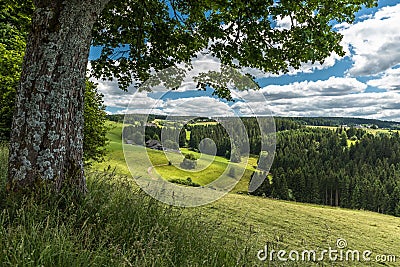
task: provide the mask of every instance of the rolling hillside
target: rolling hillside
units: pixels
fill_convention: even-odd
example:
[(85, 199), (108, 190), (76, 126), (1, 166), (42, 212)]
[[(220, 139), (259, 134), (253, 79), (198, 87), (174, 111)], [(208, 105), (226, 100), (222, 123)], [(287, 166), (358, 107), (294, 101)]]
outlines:
[[(400, 218), (366, 211), (352, 210), (277, 200), (232, 193), (215, 202), (202, 207), (183, 209), (188, 216), (194, 215), (205, 224), (216, 228), (218, 236), (225, 238), (227, 250), (242, 249), (245, 243), (248, 250), (246, 254), (254, 265), (260, 265), (264, 264), (256, 258), (257, 252), (267, 244), (276, 250), (316, 250), (318, 254), (324, 249), (335, 248), (337, 239), (343, 239), (347, 241), (346, 249), (364, 251), (369, 249), (372, 253), (370, 262), (345, 261), (336, 262), (334, 266), (400, 266)], [(122, 124), (113, 124), (113, 128), (110, 132), (110, 154), (106, 162), (93, 166), (101, 170), (107, 166), (116, 167), (116, 171), (122, 174), (129, 174), (124, 161), (120, 136)], [(398, 262), (378, 262), (374, 258), (378, 256), (386, 257), (386, 261), (394, 261), (394, 255)], [(159, 156), (158, 151), (149, 151), (150, 157), (154, 156), (155, 161)], [(310, 262), (300, 262), (298, 266), (309, 266)], [(168, 173), (168, 169), (159, 168), (158, 171)], [(246, 181), (241, 181), (241, 188), (246, 187)], [(275, 261), (273, 266), (280, 266), (280, 261)]]

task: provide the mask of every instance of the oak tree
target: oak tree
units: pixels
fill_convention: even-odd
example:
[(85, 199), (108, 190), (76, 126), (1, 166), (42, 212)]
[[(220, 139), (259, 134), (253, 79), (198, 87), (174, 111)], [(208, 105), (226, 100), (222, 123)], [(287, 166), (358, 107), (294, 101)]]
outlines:
[[(322, 61), (333, 52), (344, 55), (340, 43), (342, 36), (333, 29), (334, 22), (353, 22), (355, 13), (364, 5), (370, 7), (376, 4), (376, 0), (308, 0), (304, 1), (290, 0), (243, 0), (199, 0), (195, 1), (173, 0), (33, 0), (35, 9), (27, 45), (20, 82), (17, 92), (16, 111), (14, 115), (10, 146), (9, 173), (9, 185), (29, 186), (38, 179), (54, 183), (55, 189), (60, 190), (64, 184), (72, 185), (82, 191), (86, 190), (83, 168), (83, 123), (85, 78), (91, 44), (102, 47), (101, 57), (92, 62), (93, 76), (100, 78), (116, 78), (123, 89), (133, 82), (142, 81), (149, 77), (151, 71), (160, 70), (180, 62), (187, 62), (199, 52), (216, 56), (224, 64), (235, 67), (246, 66), (274, 73), (289, 71), (289, 67), (299, 68), (301, 63)], [(289, 17), (290, 27), (278, 27), (277, 21)], [(215, 91), (218, 96), (227, 97), (227, 92), (222, 89)]]
[[(10, 0), (0, 2), (0, 141), (9, 141), (12, 121), (12, 114), (14, 109), (16, 90), (21, 73), (21, 67), (26, 44), (26, 40), (29, 30), (32, 15), (34, 8), (32, 1), (28, 0)], [(106, 117), (105, 107), (103, 103), (103, 96), (98, 91), (96, 84), (86, 80), (84, 114), (85, 119), (84, 130), (84, 158), (87, 165), (93, 161), (99, 161), (103, 159), (106, 151), (107, 138), (106, 137), (107, 128), (105, 123)]]

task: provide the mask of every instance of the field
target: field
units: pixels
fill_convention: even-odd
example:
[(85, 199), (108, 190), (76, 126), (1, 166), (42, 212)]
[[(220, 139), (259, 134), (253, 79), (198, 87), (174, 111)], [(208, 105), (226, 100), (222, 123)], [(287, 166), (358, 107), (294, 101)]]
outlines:
[[(188, 216), (195, 214), (197, 218), (205, 223), (216, 222), (218, 226), (218, 235), (226, 240), (227, 250), (238, 248), (237, 242), (242, 242), (248, 244), (248, 251), (253, 263), (257, 265), (262, 263), (254, 260), (258, 250), (263, 249), (266, 243), (275, 248), (293, 250), (314, 249), (320, 251), (330, 247), (335, 248), (335, 243), (338, 238), (346, 239), (348, 245), (347, 249), (364, 251), (371, 250), (373, 257), (380, 255), (395, 255), (400, 260), (400, 218), (365, 211), (351, 210), (269, 199), (233, 193), (245, 189), (249, 178), (244, 177), (232, 193), (213, 203), (199, 208), (184, 209), (184, 213)], [(103, 167), (107, 164), (114, 166), (122, 173), (127, 171), (123, 158), (122, 149), (118, 133), (121, 129), (121, 125), (115, 124), (113, 129), (110, 133), (112, 151), (108, 162), (97, 165)], [(394, 263), (387, 262), (383, 263), (371, 262), (367, 263), (347, 262), (342, 262), (337, 266), (399, 266)], [(157, 172), (168, 177), (182, 177), (178, 170), (170, 166), (156, 167)], [(190, 176), (193, 180), (203, 184), (208, 182), (214, 172), (201, 172)], [(148, 150), (147, 152), (154, 164), (167, 162), (161, 151)], [(212, 168), (216, 173), (228, 164), (226, 159), (217, 157)], [(250, 159), (249, 170), (255, 165), (255, 159)], [(189, 152), (183, 148), (182, 153)], [(309, 266), (304, 263), (298, 266)]]
[[(93, 165), (92, 170), (87, 170), (89, 194), (77, 204), (72, 195), (66, 194), (61, 201), (44, 192), (40, 199), (25, 198), (21, 200), (7, 199), (4, 185), (7, 163), (7, 150), (0, 144), (0, 209), (0, 266), (7, 266), (400, 266), (400, 218), (366, 211), (344, 209), (257, 197), (233, 192), (214, 202), (197, 208), (176, 208), (158, 202), (144, 194), (133, 181), (125, 162), (121, 141), (121, 124), (111, 123), (109, 153), (105, 162)], [(338, 238), (347, 245), (340, 250), (344, 254), (358, 250), (360, 254), (360, 261), (352, 258), (348, 261), (330, 261), (328, 255), (324, 253), (324, 262), (319, 261), (323, 250), (335, 250)], [(313, 261), (279, 261), (276, 254), (280, 250), (291, 252), (315, 251), (317, 259)], [(147, 150), (149, 157), (156, 163), (162, 163), (166, 160), (161, 151)], [(273, 252), (274, 261), (261, 262), (256, 255), (263, 256), (266, 245), (269, 253)], [(366, 250), (371, 251), (370, 262), (363, 261), (362, 254)], [(226, 165), (227, 161), (218, 157), (215, 168)], [(103, 173), (103, 169), (115, 170), (119, 175)], [(168, 173), (169, 169), (158, 167), (156, 171)], [(137, 175), (146, 173), (146, 168), (139, 169)], [(243, 180), (241, 187), (245, 189), (247, 181)], [(246, 167), (251, 169), (255, 159)], [(175, 169), (173, 177), (180, 175)], [(207, 183), (207, 179), (196, 181)], [(130, 149), (138, 149), (131, 145)]]
[[(376, 135), (374, 134), (382, 133), (397, 132), (400, 130), (396, 130), (380, 129), (376, 129), (370, 128), (365, 127), (360, 129), (367, 131), (366, 132)], [(307, 125), (307, 127), (316, 128), (321, 128), (325, 129), (336, 130), (341, 127), (333, 126), (317, 126)]]
[[(154, 150), (133, 145), (124, 145), (125, 152), (130, 154), (133, 158), (130, 160), (134, 177), (149, 177), (148, 172), (148, 167), (153, 166), (155, 167), (151, 170), (167, 180), (176, 179), (186, 179), (190, 177), (192, 181), (201, 185), (205, 185), (213, 181), (223, 173), (229, 164), (229, 160), (218, 156), (202, 155), (184, 148), (181, 149), (182, 154), (191, 153), (198, 158), (196, 169), (188, 171), (183, 170), (177, 167), (183, 159), (183, 155), (172, 152)], [(94, 163), (95, 168), (101, 170), (109, 169), (109, 165), (117, 174), (130, 175), (129, 169), (126, 163), (122, 147), (121, 135), (123, 124), (119, 123), (109, 122), (110, 131), (108, 135), (109, 142), (109, 151), (105, 161), (101, 163)], [(248, 183), (252, 172), (257, 164), (257, 158), (253, 157), (249, 157), (246, 165), (245, 159), (240, 163), (232, 163), (232, 164), (246, 169), (242, 179), (238, 183), (232, 192), (246, 192)], [(167, 165), (170, 161), (173, 165)]]
[[(338, 238), (346, 239), (348, 245), (347, 249), (364, 251), (371, 250), (374, 256), (379, 255), (396, 255), (400, 261), (400, 245), (398, 241), (400, 237), (400, 218), (378, 214), (370, 212), (350, 210), (320, 206), (281, 201), (236, 194), (229, 194), (217, 202), (201, 208), (204, 212), (204, 220), (216, 219), (221, 222), (226, 230), (225, 234), (232, 239), (250, 239), (254, 244), (253, 256), (257, 249), (262, 249), (267, 242), (271, 242), (277, 249), (296, 250), (313, 249), (321, 251), (330, 247), (335, 248), (335, 243)], [(340, 263), (344, 266), (400, 266), (395, 263), (360, 263), (353, 262), (349, 263)]]
[[(362, 130), (363, 130), (374, 135), (381, 133), (385, 133), (386, 134), (392, 132), (398, 132), (399, 130), (378, 129), (366, 128), (362, 128)], [(334, 131), (335, 131), (340, 127), (332, 126), (315, 126), (307, 125), (307, 127), (313, 128), (317, 128), (328, 129)], [(347, 141), (347, 145), (350, 146), (355, 144), (359, 141), (355, 140), (352, 140), (348, 139)]]

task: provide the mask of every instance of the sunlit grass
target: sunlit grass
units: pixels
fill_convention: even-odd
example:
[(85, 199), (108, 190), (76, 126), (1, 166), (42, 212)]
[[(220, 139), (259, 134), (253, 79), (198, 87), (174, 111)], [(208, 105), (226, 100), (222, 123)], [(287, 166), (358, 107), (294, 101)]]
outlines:
[[(267, 266), (282, 266), (281, 262), (264, 263), (259, 261), (256, 256), (258, 251), (264, 248), (266, 243), (272, 244), (275, 249), (296, 250), (318, 250), (334, 248), (337, 238), (347, 239), (348, 249), (367, 250), (373, 251), (372, 258), (378, 254), (395, 255), (400, 262), (400, 218), (371, 212), (345, 209), (283, 201), (238, 194), (228, 194), (217, 201), (201, 207), (184, 209), (167, 206), (152, 199), (139, 190), (131, 178), (98, 173), (87, 172), (89, 193), (82, 203), (75, 203), (66, 196), (66, 204), (60, 210), (50, 195), (48, 203), (37, 203), (30, 199), (26, 199), (21, 202), (7, 202), (4, 187), (8, 153), (5, 146), (0, 146), (0, 198), (0, 266), (7, 266)], [(127, 170), (122, 151), (122, 146), (118, 138), (118, 132), (115, 128), (111, 142), (115, 142), (108, 162), (103, 165), (120, 166), (121, 170)], [(333, 266), (399, 266), (398, 263), (356, 262), (340, 262)], [(332, 266), (329, 261), (319, 265), (303, 262), (297, 263), (287, 262), (284, 266)], [(149, 154), (157, 162), (166, 161), (163, 152), (151, 150)], [(228, 160), (218, 157), (218, 162), (225, 165)], [(138, 146), (128, 146), (132, 149), (138, 149)], [(250, 165), (255, 165), (256, 159)]]
[[(130, 154), (134, 159), (130, 161), (132, 174), (127, 165), (123, 151), (121, 138), (123, 123), (109, 122), (110, 131), (107, 136), (110, 141), (108, 148), (109, 152), (104, 162), (100, 163), (94, 163), (94, 167), (100, 170), (115, 169), (116, 173), (127, 175), (132, 175), (135, 177), (144, 177), (151, 178), (148, 174), (148, 168), (154, 166), (153, 171), (166, 180), (177, 179), (187, 179), (189, 176), (192, 181), (201, 185), (206, 185), (213, 181), (223, 174), (230, 163), (228, 159), (218, 156), (212, 156), (192, 151), (186, 148), (180, 148), (182, 154), (171, 152), (154, 150), (133, 145), (124, 145), (125, 149), (130, 152)], [(257, 158), (252, 156), (248, 158), (247, 165), (244, 158), (241, 163), (231, 163), (245, 169), (244, 175), (232, 192), (238, 192), (236, 191), (246, 192), (251, 174), (257, 164)], [(180, 168), (180, 164), (183, 160), (183, 154), (192, 153), (198, 158), (196, 170), (188, 171)], [(170, 161), (172, 165), (168, 165)]]

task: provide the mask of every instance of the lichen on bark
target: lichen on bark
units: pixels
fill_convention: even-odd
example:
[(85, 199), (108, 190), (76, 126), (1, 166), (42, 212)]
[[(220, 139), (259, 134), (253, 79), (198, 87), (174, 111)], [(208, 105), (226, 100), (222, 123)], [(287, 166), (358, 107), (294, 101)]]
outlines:
[(10, 151), (8, 188), (28, 187), (37, 184), (37, 180), (50, 181), (58, 192), (65, 184), (78, 187), (81, 192), (87, 191), (83, 169), (83, 118), (85, 78), (91, 39), (91, 33), (93, 25), (104, 6), (109, 1), (93, 0), (80, 1), (76, 0), (71, 1), (35, 1), (36, 8), (32, 20), (32, 29), (27, 44), (20, 82), (17, 92), (17, 98), (10, 143)]

